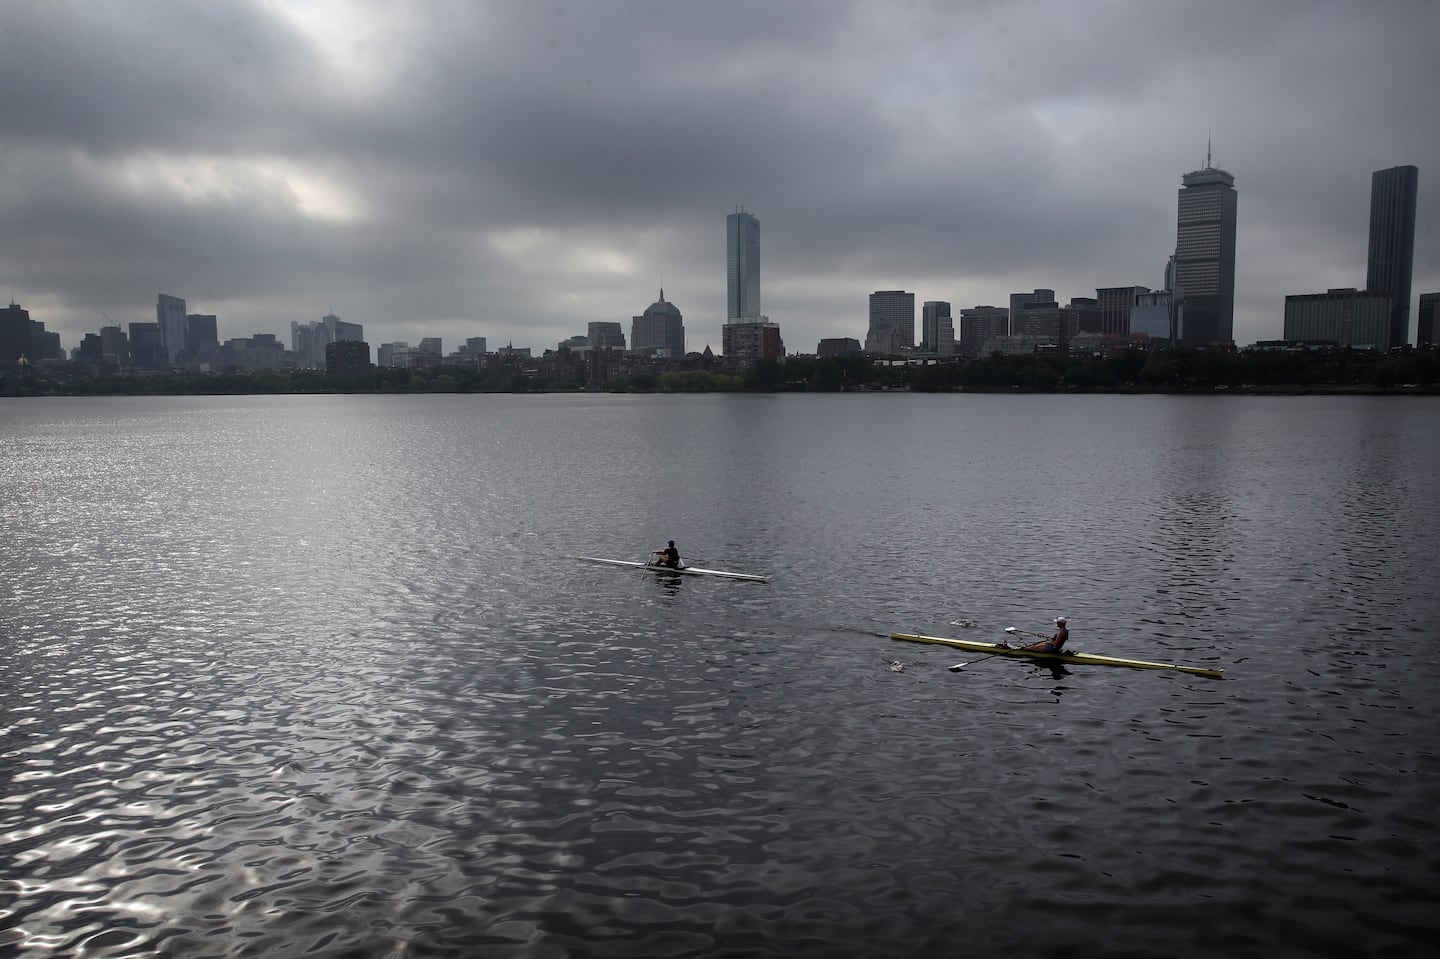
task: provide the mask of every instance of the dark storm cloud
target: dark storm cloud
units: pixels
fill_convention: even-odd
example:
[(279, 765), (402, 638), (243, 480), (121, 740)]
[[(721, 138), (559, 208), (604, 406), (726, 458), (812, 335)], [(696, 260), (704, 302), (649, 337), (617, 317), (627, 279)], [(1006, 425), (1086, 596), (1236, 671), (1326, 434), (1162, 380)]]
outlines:
[(70, 346), (109, 315), (120, 322), (152, 317), (156, 292), (187, 296), (193, 310), (219, 313), (223, 337), (279, 331), (331, 309), (365, 326), (371, 342), (478, 335), (542, 349), (598, 320), (625, 320), (665, 292), (685, 313), (692, 347), (717, 346), (724, 307), (723, 216), (742, 203), (762, 220), (763, 304), (793, 350), (810, 351), (821, 336), (865, 336), (867, 292), (892, 287), (963, 306), (1005, 302), (1009, 292), (1050, 286), (1064, 299), (1131, 282), (1157, 286), (1174, 241), (1175, 196), (1183, 173), (1201, 166), (1213, 132), (1216, 164), (1235, 174), (1240, 197), (1237, 339), (1278, 337), (1284, 294), (1363, 284), (1370, 172), (1405, 162), (1422, 167), (1415, 293), (1440, 287), (1429, 97), (1440, 77), (1428, 47), (1440, 22), (1440, 6), (1420, 2), (1110, 3), (513, 3), (141, 2), (101, 4), (24, 0), (0, 10), (0, 121), (0, 280)]
[(305, 116), (323, 82), (304, 39), (248, 2), (196, 3), (174, 0), (128, 3), (93, 3), (82, 0), (22, 0), (6, 7), (3, 73), (7, 98), (7, 135), (35, 147), (80, 148), (100, 156), (146, 149), (187, 150), (243, 149), (259, 140), (270, 146), (293, 145), (303, 134)]

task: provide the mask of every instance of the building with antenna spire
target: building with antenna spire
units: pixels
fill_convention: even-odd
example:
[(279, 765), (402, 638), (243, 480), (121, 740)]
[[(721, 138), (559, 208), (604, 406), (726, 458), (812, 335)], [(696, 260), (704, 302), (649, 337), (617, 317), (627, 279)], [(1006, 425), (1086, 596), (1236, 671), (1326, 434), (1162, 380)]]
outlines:
[(682, 314), (673, 304), (665, 300), (663, 286), (661, 286), (658, 300), (646, 309), (642, 315), (633, 316), (630, 349), (637, 353), (648, 353), (676, 359), (685, 356), (685, 334)]
[(1185, 318), (1180, 340), (1184, 346), (1202, 346), (1233, 343), (1237, 208), (1237, 196), (1232, 173), (1213, 167), (1210, 145), (1208, 141), (1205, 168), (1184, 175), (1178, 197), (1177, 234), (1175, 257), (1174, 287), (1184, 292)]

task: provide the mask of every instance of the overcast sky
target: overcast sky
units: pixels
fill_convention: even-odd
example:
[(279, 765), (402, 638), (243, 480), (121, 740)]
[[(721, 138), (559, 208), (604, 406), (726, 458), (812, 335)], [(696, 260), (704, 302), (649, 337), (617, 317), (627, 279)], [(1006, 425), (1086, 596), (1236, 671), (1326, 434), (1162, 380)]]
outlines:
[(791, 352), (813, 352), (822, 336), (865, 338), (869, 292), (895, 288), (962, 307), (1008, 304), (1009, 293), (1052, 287), (1062, 303), (1103, 286), (1162, 285), (1183, 174), (1204, 166), (1210, 136), (1214, 165), (1234, 174), (1238, 196), (1237, 342), (1281, 337), (1284, 295), (1365, 284), (1370, 173), (1404, 163), (1421, 168), (1410, 336), (1418, 294), (1440, 290), (1439, 3), (1429, 0), (1010, 0), (1006, 2), (837, 0), (407, 2), (328, 0), (0, 0), (0, 285), (70, 348), (105, 324), (154, 320), (158, 292), (186, 298), (189, 312), (217, 314), (221, 339), (276, 332), (288, 346), (290, 323), (334, 314), (363, 325), (370, 344), (440, 336), (448, 353), (470, 335), (541, 351), (603, 319), (624, 324), (663, 294), (684, 313), (688, 349), (720, 348), (725, 308), (725, 216), (742, 205), (761, 221), (762, 305)]

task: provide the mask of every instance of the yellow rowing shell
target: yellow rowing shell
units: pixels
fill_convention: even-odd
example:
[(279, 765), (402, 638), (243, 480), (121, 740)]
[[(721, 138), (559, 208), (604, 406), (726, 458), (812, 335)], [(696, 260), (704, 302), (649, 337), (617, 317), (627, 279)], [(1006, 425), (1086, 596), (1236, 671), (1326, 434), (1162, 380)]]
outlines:
[(1140, 669), (1167, 670), (1216, 679), (1223, 679), (1223, 672), (1219, 670), (1176, 664), (1159, 663), (1123, 658), (1076, 652), (1048, 653), (996, 643), (901, 633), (890, 633), (890, 639), (942, 645), (967, 651), (993, 655), (1012, 656), (1062, 664), (1119, 666)]

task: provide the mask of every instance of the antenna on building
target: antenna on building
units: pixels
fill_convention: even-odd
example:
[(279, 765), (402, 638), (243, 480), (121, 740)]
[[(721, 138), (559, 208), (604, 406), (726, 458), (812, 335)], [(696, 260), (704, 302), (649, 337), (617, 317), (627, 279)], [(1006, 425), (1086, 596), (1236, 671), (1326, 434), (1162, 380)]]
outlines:
[(1205, 169), (1212, 169), (1212, 142), (1213, 136), (1211, 132), (1207, 130), (1207, 153)]

